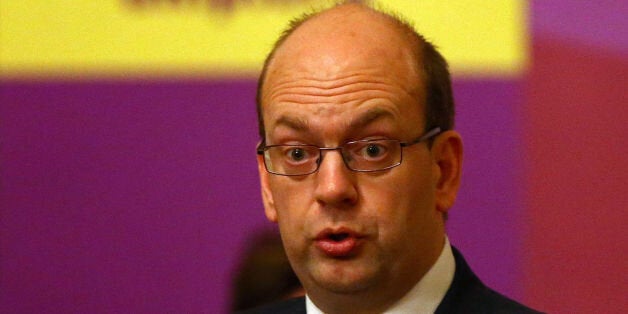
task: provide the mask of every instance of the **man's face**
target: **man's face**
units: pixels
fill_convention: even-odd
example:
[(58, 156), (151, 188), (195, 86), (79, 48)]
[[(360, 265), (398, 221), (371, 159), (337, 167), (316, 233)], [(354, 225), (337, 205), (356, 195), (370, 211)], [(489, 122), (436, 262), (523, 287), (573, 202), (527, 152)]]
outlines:
[[(339, 151), (324, 152), (319, 171), (310, 175), (291, 177), (268, 174), (264, 168), (262, 157), (258, 159), (266, 215), (270, 220), (278, 223), (287, 253), (294, 269), (314, 301), (318, 292), (344, 294), (385, 295), (410, 289), (435, 261), (443, 246), (444, 232), (442, 213), (436, 209), (436, 193), (440, 172), (428, 144), (421, 143), (403, 149), (403, 159), (400, 167), (378, 172), (353, 172), (345, 166)], [(374, 23), (363, 19), (349, 19), (336, 25), (331, 18), (327, 21), (312, 20), (296, 31), (276, 53), (263, 88), (262, 107), (266, 130), (266, 144), (310, 144), (322, 147), (336, 147), (348, 141), (381, 138), (411, 141), (424, 133), (424, 88), (407, 44), (386, 24), (361, 33), (364, 23)]]

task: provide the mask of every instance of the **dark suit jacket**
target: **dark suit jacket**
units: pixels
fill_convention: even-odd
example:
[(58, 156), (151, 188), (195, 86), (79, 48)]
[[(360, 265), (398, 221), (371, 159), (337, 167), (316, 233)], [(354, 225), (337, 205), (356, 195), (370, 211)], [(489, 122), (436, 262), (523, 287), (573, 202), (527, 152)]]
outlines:
[[(540, 313), (516, 302), (498, 293), (484, 285), (472, 271), (458, 250), (452, 247), (456, 265), (456, 269), (452, 283), (441, 303), (436, 310), (435, 314), (462, 313), (468, 314), (479, 313)], [(305, 314), (305, 298), (301, 297), (264, 306), (243, 312), (247, 314)]]

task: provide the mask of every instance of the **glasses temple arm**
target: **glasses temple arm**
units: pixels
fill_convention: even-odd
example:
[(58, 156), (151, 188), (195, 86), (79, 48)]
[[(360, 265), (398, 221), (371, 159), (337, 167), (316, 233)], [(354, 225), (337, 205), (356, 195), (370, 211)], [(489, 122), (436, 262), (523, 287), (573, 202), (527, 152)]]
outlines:
[(410, 142), (402, 143), (401, 142), (402, 147), (405, 147), (419, 143), (424, 141), (441, 133), (442, 131), (440, 127), (437, 127), (432, 129), (417, 139)]

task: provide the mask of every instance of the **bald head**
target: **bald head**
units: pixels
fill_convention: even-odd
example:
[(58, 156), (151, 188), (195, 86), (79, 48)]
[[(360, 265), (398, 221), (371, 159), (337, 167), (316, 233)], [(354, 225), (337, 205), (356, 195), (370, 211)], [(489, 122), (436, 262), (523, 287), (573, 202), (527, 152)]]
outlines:
[(273, 57), (268, 65), (268, 74), (272, 74), (278, 64), (284, 64), (287, 58), (294, 62), (306, 62), (315, 63), (320, 67), (329, 71), (337, 71), (337, 68), (329, 68), (328, 66), (335, 62), (348, 63), (357, 58), (368, 57), (368, 54), (390, 59), (381, 61), (391, 64), (404, 61), (403, 67), (415, 67), (410, 71), (415, 71), (416, 65), (412, 55), (418, 46), (418, 42), (405, 34), (393, 21), (390, 17), (362, 5), (354, 4), (347, 4), (332, 8), (310, 18), (293, 31), (276, 50)]
[(278, 40), (266, 60), (258, 82), (257, 101), (259, 129), (261, 139), (265, 140), (265, 127), (262, 114), (264, 101), (267, 96), (264, 88), (268, 80), (282, 76), (282, 68), (300, 66), (320, 69), (315, 75), (328, 75), (341, 71), (342, 66), (359, 59), (371, 57), (373, 69), (390, 69), (407, 76), (415, 85), (407, 87), (417, 96), (416, 102), (424, 113), (425, 129), (440, 127), (445, 130), (454, 128), (454, 106), (447, 63), (434, 47), (412, 28), (410, 24), (392, 15), (378, 11), (363, 4), (349, 3), (339, 5), (323, 11), (309, 14), (291, 22), (290, 26)]

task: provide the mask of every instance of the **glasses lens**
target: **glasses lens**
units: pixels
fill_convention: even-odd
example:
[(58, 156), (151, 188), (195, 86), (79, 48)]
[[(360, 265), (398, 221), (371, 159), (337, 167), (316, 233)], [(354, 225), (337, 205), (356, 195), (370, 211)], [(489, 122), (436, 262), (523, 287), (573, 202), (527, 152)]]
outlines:
[(317, 164), (320, 154), (318, 147), (309, 145), (280, 145), (267, 147), (264, 154), (266, 167), (269, 172), (284, 175), (300, 175), (312, 173), (317, 169)]
[[(382, 139), (380, 140), (369, 140), (349, 142), (342, 146), (341, 150), (344, 161), (349, 168), (355, 171), (376, 171), (388, 169), (397, 166), (401, 163), (401, 146), (399, 140), (392, 140)], [(317, 170), (321, 157), (321, 153), (319, 147), (311, 145), (278, 145), (266, 147), (264, 151), (265, 166), (268, 171), (275, 174), (293, 176), (310, 174)]]
[(387, 169), (399, 165), (401, 160), (401, 146), (399, 141), (395, 140), (367, 140), (363, 141), (348, 142), (343, 148), (343, 155), (347, 164), (351, 169), (359, 171), (374, 171)]

